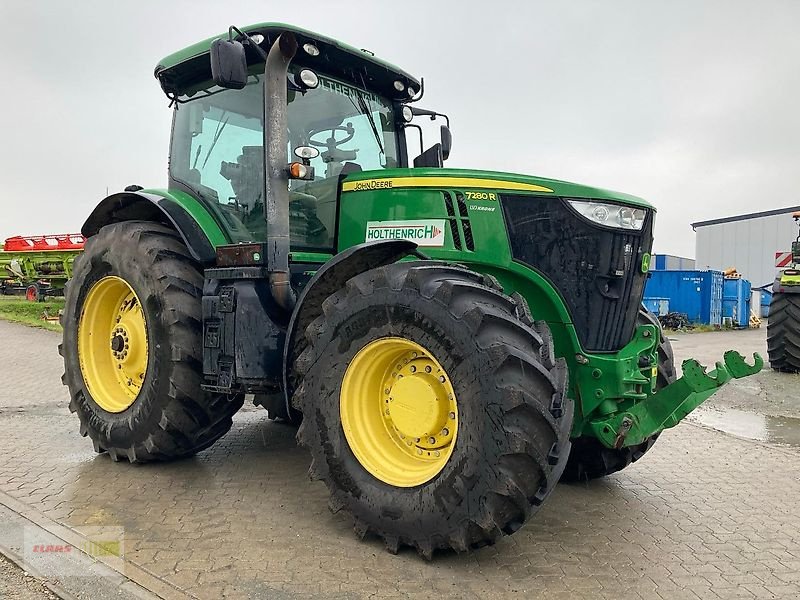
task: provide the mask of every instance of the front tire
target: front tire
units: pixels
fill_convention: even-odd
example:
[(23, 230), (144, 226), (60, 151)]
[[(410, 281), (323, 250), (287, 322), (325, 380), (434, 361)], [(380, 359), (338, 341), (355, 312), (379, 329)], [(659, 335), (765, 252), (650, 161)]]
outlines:
[[(640, 459), (657, 441), (659, 434), (655, 434), (637, 445), (616, 449), (608, 448), (594, 437), (583, 436), (573, 440), (572, 448), (567, 465), (561, 480), (567, 482), (584, 481), (604, 477), (621, 470)], [(659, 336), (656, 390), (661, 389), (676, 380), (676, 374), (672, 347), (655, 315), (644, 309), (639, 310), (638, 325), (654, 325), (658, 328)]]
[(133, 463), (187, 457), (211, 445), (232, 427), (231, 416), (240, 408), (244, 399), (202, 392), (202, 324), (201, 305), (203, 277), (200, 269), (175, 231), (156, 223), (134, 221), (108, 225), (87, 241), (83, 253), (75, 259), (73, 277), (66, 286), (63, 316), (63, 343), (59, 348), (66, 366), (63, 381), (70, 391), (70, 410), (78, 414), (81, 434), (92, 438), (96, 452), (107, 451), (113, 460), (126, 459)]
[(564, 360), (553, 360), (552, 340), (545, 324), (530, 322), (524, 298), (504, 296), (495, 281), (462, 268), (434, 263), (398, 263), (359, 274), (322, 303), (323, 313), (306, 331), (308, 345), (296, 362), (303, 380), (293, 399), (304, 416), (297, 438), (312, 454), (311, 476), (325, 481), (331, 493), (331, 510), (344, 509), (354, 517), (355, 530), (362, 537), (370, 532), (382, 537), (391, 553), (408, 544), (428, 559), (436, 549), (451, 548), (462, 551), (494, 542), (498, 536), (515, 532), (535, 513), (555, 487), (568, 456), (573, 403), (565, 395), (567, 375)]

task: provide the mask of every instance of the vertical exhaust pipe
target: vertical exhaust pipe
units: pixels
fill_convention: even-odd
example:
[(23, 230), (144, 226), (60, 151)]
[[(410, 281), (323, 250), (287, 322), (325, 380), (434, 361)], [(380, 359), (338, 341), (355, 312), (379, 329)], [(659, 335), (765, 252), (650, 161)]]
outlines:
[(274, 299), (284, 309), (291, 312), (296, 304), (296, 296), (290, 284), (289, 253), (290, 246), (288, 174), (287, 170), (288, 158), (287, 76), (289, 66), (299, 47), (293, 34), (285, 32), (281, 34), (271, 47), (265, 62), (264, 83), (264, 125), (263, 129), (264, 165), (264, 212), (267, 228), (267, 264), (270, 289)]

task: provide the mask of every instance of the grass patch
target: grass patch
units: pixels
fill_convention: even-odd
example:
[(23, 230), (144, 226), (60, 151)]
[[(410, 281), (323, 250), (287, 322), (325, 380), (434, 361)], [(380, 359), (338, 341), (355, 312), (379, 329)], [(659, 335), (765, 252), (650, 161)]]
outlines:
[(53, 331), (61, 332), (62, 328), (58, 323), (45, 321), (41, 318), (45, 311), (51, 316), (58, 316), (58, 311), (64, 307), (64, 300), (60, 298), (48, 298), (46, 302), (30, 302), (19, 296), (0, 296), (0, 319), (20, 323)]

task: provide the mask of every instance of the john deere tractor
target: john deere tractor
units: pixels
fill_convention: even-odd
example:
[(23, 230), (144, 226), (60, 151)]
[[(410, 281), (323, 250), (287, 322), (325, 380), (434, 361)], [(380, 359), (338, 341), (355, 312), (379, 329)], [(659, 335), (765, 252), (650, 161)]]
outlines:
[(238, 28), (165, 57), (154, 74), (174, 107), (167, 189), (131, 186), (100, 201), (82, 228), (88, 240), (67, 289), (62, 350), (71, 409), (80, 418), (80, 432), (114, 460), (141, 462), (188, 457), (210, 446), (230, 429), (233, 416), (247, 398), (267, 409), (269, 417), (299, 424), (298, 439), (312, 454), (311, 474), (329, 487), (332, 509), (351, 514), (358, 534), (377, 533), (393, 553), (406, 544), (427, 558), (443, 547), (465, 552), (517, 531), (547, 499), (560, 479), (585, 480), (616, 472), (642, 456), (665, 428), (673, 426), (729, 379), (759, 371), (733, 351), (710, 373), (690, 359), (677, 380), (670, 347), (655, 319), (640, 306), (648, 269), (655, 210), (640, 198), (570, 183), (509, 173), (443, 168), (452, 144), (448, 120), (436, 142), (426, 149), (418, 122), (444, 116), (416, 105), (424, 92), (421, 81), (368, 52), (293, 26), (269, 23)]
[[(775, 370), (795, 373), (800, 372), (800, 234), (792, 244), (792, 261), (790, 266), (780, 272), (773, 285), (773, 294), (770, 302), (767, 332), (767, 341), (770, 366)], [(794, 212), (792, 216), (797, 224), (800, 225), (800, 212)]]

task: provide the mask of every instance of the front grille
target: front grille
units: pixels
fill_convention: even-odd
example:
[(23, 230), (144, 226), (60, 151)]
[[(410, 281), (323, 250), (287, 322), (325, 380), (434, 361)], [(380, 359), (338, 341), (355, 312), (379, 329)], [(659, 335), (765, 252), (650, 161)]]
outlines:
[(617, 351), (629, 342), (633, 334), (647, 274), (641, 272), (642, 257), (651, 250), (653, 212), (649, 211), (642, 231), (621, 230), (594, 225), (571, 209), (562, 198), (500, 195), (514, 259), (531, 267), (546, 277), (560, 292), (566, 303), (582, 346), (586, 351)]

